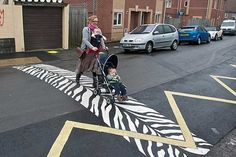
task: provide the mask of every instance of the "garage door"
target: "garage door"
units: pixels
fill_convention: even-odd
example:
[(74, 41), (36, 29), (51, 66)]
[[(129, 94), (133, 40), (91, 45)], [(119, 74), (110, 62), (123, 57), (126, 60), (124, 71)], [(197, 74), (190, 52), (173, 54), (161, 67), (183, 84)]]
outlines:
[(62, 48), (62, 8), (60, 7), (34, 7), (24, 6), (23, 9), (23, 20), (24, 34), (25, 50), (50, 49)]

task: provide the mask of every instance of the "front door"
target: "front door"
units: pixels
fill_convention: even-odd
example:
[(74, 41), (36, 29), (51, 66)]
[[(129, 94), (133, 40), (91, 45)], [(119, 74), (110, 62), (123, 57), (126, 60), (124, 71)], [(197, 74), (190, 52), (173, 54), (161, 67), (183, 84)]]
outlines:
[(131, 11), (130, 27), (130, 31), (131, 31), (137, 27), (138, 25), (139, 27), (139, 20), (140, 12)]

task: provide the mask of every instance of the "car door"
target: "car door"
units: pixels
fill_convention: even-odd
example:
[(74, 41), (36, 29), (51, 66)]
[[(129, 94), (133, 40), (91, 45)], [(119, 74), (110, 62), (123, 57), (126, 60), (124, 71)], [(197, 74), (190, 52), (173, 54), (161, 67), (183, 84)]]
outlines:
[(197, 27), (196, 32), (197, 36), (198, 36), (202, 39), (200, 40), (204, 40), (204, 37), (201, 27)]
[(158, 25), (153, 32), (153, 38), (154, 44), (154, 48), (157, 47), (163, 47), (164, 37), (164, 30), (163, 25)]
[(222, 37), (223, 31), (224, 30), (222, 30), (218, 27), (217, 26), (217, 31), (218, 37)]
[(174, 34), (175, 31), (170, 27), (172, 26), (167, 25), (163, 25), (164, 31), (165, 32), (164, 35), (163, 42), (163, 46), (168, 47), (171, 45), (173, 40), (175, 36), (175, 32)]
[(208, 39), (209, 34), (208, 33), (205, 28), (201, 27), (199, 27), (199, 31), (201, 35), (201, 39), (204, 41), (207, 41)]

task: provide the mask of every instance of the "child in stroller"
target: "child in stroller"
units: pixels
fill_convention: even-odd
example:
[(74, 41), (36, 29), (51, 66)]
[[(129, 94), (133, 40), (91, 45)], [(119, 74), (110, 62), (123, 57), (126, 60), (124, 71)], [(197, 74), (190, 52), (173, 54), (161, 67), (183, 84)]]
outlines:
[(110, 67), (108, 69), (108, 73), (107, 78), (109, 85), (110, 83), (111, 89), (112, 87), (115, 91), (115, 94), (117, 98), (118, 101), (126, 101), (127, 99), (126, 91), (126, 87), (122, 82), (120, 77), (117, 73), (117, 72), (116, 68)]
[[(106, 98), (108, 104), (113, 104), (115, 101), (114, 97), (116, 96), (118, 101), (123, 101), (127, 100), (126, 92), (126, 88), (122, 82), (121, 82), (120, 78), (117, 74), (116, 67), (117, 69), (118, 64), (118, 60), (117, 56), (113, 54), (100, 52), (99, 55), (98, 59), (97, 57), (98, 67), (99, 67), (101, 71), (101, 75), (100, 75), (102, 79), (101, 83), (97, 85), (93, 92), (96, 95), (104, 95)], [(103, 93), (101, 92), (103, 88), (107, 92)], [(113, 88), (115, 91), (115, 96), (113, 90)]]

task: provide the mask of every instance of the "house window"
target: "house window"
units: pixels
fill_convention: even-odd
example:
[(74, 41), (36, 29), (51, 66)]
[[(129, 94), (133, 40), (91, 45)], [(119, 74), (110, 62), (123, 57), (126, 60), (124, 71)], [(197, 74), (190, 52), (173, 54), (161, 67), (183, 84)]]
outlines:
[(120, 12), (115, 12), (114, 14), (114, 18), (113, 25), (116, 26), (121, 26), (122, 24), (122, 13)]
[(165, 0), (165, 4), (166, 8), (171, 8), (172, 4), (172, 0)]
[(184, 3), (184, 7), (188, 7), (188, 0), (185, 0)]
[(161, 14), (157, 13), (159, 14), (156, 14), (156, 23), (160, 23), (161, 21)]

